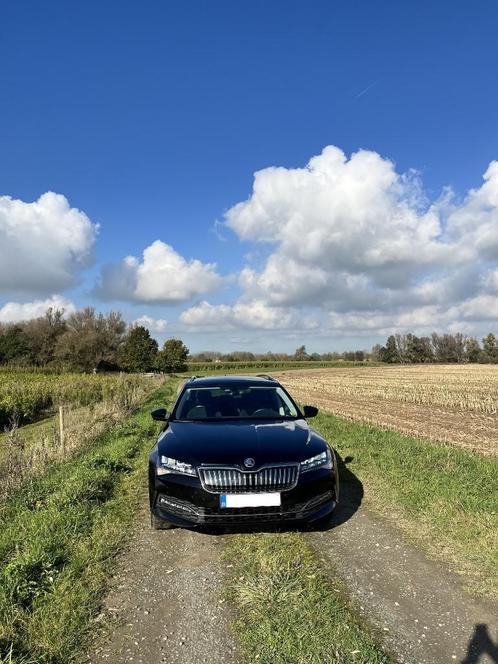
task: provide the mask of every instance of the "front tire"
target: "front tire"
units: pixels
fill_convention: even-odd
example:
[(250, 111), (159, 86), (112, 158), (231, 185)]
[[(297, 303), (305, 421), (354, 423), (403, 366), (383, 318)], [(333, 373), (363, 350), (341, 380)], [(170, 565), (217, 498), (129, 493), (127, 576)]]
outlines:
[(165, 520), (158, 517), (151, 511), (150, 514), (151, 528), (155, 530), (166, 530), (172, 528), (173, 524)]

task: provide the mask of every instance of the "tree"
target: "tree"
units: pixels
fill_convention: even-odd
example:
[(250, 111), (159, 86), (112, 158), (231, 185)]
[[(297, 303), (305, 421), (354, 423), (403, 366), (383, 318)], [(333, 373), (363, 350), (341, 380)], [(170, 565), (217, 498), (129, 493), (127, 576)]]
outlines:
[(465, 344), (465, 357), (468, 362), (475, 363), (479, 361), (481, 354), (481, 349), (478, 340), (472, 337), (466, 339)]
[(498, 363), (498, 343), (496, 337), (493, 333), (489, 333), (483, 340), (483, 352), (485, 357), (488, 362), (494, 363)]
[(383, 347), (379, 344), (377, 344), (372, 347), (371, 352), (372, 359), (375, 361), (384, 361), (382, 360), (383, 354)]
[(58, 340), (56, 351), (57, 357), (74, 367), (86, 371), (91, 371), (103, 366), (107, 368), (117, 367), (118, 359), (118, 352), (123, 342), (126, 326), (119, 312), (111, 312), (106, 315), (96, 313), (94, 308), (89, 307), (71, 314), (67, 320), (67, 329)]
[(137, 326), (131, 328), (120, 350), (119, 357), (119, 364), (129, 371), (140, 372), (150, 371), (154, 367), (158, 349), (158, 345), (156, 340), (151, 337), (148, 329), (142, 326)]
[(440, 362), (449, 363), (458, 362), (460, 352), (455, 337), (450, 334), (446, 334), (440, 335), (436, 333), (432, 333), (431, 337), (431, 341), (434, 353), (435, 361)]
[(157, 365), (159, 369), (168, 373), (172, 373), (185, 371), (187, 368), (186, 361), (189, 354), (189, 350), (181, 340), (173, 338), (166, 341), (165, 342), (162, 349), (158, 354), (157, 359)]
[(406, 346), (407, 340), (407, 336), (397, 332), (394, 336), (395, 340), (397, 356), (397, 360), (394, 361), (404, 363), (407, 361), (407, 357)]
[(466, 336), (459, 332), (454, 335), (454, 352), (458, 363), (464, 362), (465, 358)]
[(40, 366), (44, 366), (53, 361), (58, 340), (67, 328), (64, 319), (64, 310), (49, 308), (46, 312), (44, 316), (28, 321), (24, 326), (24, 330), (30, 350), (30, 358), (32, 363)]
[(406, 335), (404, 344), (405, 348), (406, 361), (412, 363), (417, 363), (430, 362), (433, 358), (432, 350), (429, 338), (427, 337), (418, 337), (410, 333)]
[(297, 348), (294, 354), (294, 359), (298, 361), (304, 361), (310, 358), (306, 352), (305, 344)]
[(395, 363), (400, 362), (400, 358), (396, 341), (396, 338), (392, 335), (388, 337), (388, 338), (385, 346), (380, 348), (379, 354), (382, 361), (388, 363)]
[(24, 331), (20, 325), (6, 325), (0, 333), (0, 363), (18, 362), (24, 360), (29, 361), (29, 346)]

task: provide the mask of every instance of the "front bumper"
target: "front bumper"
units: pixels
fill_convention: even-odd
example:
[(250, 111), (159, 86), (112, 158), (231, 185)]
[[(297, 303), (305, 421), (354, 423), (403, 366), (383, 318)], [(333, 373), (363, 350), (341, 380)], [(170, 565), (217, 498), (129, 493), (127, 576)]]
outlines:
[(179, 526), (187, 527), (207, 525), (238, 525), (264, 523), (299, 522), (311, 522), (326, 516), (335, 508), (338, 498), (338, 490), (335, 473), (325, 469), (319, 469), (301, 474), (298, 483), (293, 489), (281, 492), (281, 505), (277, 507), (235, 508), (220, 508), (220, 494), (211, 493), (204, 490), (198, 478), (174, 474), (158, 477), (151, 467), (150, 474), (150, 506), (153, 513), (158, 517)]

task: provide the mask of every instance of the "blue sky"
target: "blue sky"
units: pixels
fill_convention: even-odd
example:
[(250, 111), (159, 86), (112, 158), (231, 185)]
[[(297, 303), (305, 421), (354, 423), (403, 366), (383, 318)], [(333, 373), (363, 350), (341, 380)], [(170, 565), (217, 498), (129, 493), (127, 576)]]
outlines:
[[(370, 346), (390, 331), (448, 329), (476, 335), (498, 327), (497, 274), (498, 175), (491, 168), (485, 190), (482, 177), (498, 154), (498, 5), (494, 2), (291, 2), (262, 2), (17, 2), (4, 7), (0, 27), (0, 319), (12, 320), (37, 311), (47, 302), (121, 310), (128, 321), (145, 318), (158, 339), (180, 334), (193, 349), (291, 350), (302, 343), (318, 351)], [(252, 196), (255, 172), (278, 166), (262, 178), (264, 191)], [(345, 156), (332, 151), (313, 167), (305, 166), (327, 146), (336, 146)], [(65, 197), (40, 199), (48, 191)], [(252, 197), (244, 209), (234, 207)]]

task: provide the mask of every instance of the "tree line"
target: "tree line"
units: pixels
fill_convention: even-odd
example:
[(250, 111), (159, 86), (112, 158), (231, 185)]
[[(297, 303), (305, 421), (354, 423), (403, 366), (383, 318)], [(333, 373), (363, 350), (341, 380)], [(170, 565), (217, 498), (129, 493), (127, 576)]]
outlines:
[(136, 372), (162, 371), (175, 372), (186, 370), (186, 361), (190, 350), (178, 339), (168, 339), (161, 349), (145, 327), (126, 324), (119, 312), (97, 313), (94, 308), (88, 307), (65, 316), (62, 309), (48, 309), (44, 316), (20, 323), (0, 324), (0, 365), (47, 367), (58, 369), (69, 369), (86, 372), (120, 370)]
[(342, 360), (362, 362), (370, 358), (367, 352), (363, 350), (348, 351), (342, 352), (308, 353), (305, 346), (301, 345), (294, 353), (275, 353), (270, 351), (266, 353), (256, 353), (248, 351), (235, 351), (228, 353), (224, 353), (212, 351), (205, 351), (194, 354), (190, 356), (190, 361), (207, 363), (214, 362), (257, 362), (259, 361), (272, 362), (318, 361), (327, 362)]
[(451, 334), (439, 334), (434, 332), (429, 336), (419, 337), (411, 333), (405, 334), (397, 334), (389, 336), (384, 346), (380, 345), (374, 346), (372, 350), (372, 359), (388, 363), (429, 363), (433, 362), (446, 363), (498, 363), (498, 341), (494, 334), (490, 333), (482, 339), (482, 344), (474, 337), (467, 336), (461, 333)]
[(143, 326), (127, 325), (119, 312), (97, 313), (94, 308), (88, 307), (65, 316), (62, 309), (48, 309), (44, 316), (18, 323), (0, 324), (0, 365), (47, 367), (55, 369), (69, 369), (88, 372), (97, 370), (152, 371), (179, 372), (187, 369), (187, 359), (198, 362), (241, 362), (329, 361), (344, 360), (362, 362), (371, 359), (387, 363), (456, 363), (471, 362), (498, 363), (498, 340), (491, 332), (479, 342), (476, 338), (460, 334), (433, 334), (419, 337), (411, 333), (390, 335), (385, 345), (375, 345), (370, 353), (360, 350), (342, 352), (308, 353), (303, 344), (292, 354), (271, 352), (260, 354), (244, 351), (228, 353), (204, 352), (189, 356), (189, 350), (180, 339), (167, 339), (160, 350), (157, 342)]

